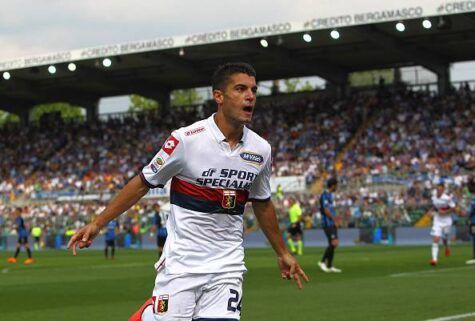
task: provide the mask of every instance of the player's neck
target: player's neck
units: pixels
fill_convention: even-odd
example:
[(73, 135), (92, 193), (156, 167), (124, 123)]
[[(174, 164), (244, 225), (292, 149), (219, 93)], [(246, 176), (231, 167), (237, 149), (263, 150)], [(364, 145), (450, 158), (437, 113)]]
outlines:
[(229, 121), (220, 113), (215, 113), (214, 120), (217, 126), (222, 133), (232, 149), (239, 143), (242, 137), (244, 124), (240, 123), (234, 123)]

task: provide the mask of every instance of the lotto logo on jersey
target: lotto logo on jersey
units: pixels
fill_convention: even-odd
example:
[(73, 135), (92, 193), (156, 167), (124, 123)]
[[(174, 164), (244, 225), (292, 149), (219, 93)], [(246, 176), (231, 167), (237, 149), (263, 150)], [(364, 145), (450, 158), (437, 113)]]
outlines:
[(224, 190), (223, 192), (222, 207), (226, 209), (231, 209), (235, 207), (236, 201), (236, 191), (234, 190)]
[(154, 303), (153, 307), (154, 307), (153, 312), (156, 314), (162, 314), (168, 311), (168, 309), (169, 295), (165, 294), (167, 295), (161, 295), (157, 297), (156, 296), (152, 297)]
[(162, 150), (169, 155), (171, 155), (176, 147), (179, 143), (179, 142), (174, 136), (170, 136), (165, 142), (163, 146), (162, 145)]
[(185, 135), (188, 136), (194, 135), (202, 132), (206, 130), (205, 129), (204, 127), (197, 127), (199, 128), (192, 129), (190, 130), (185, 132)]

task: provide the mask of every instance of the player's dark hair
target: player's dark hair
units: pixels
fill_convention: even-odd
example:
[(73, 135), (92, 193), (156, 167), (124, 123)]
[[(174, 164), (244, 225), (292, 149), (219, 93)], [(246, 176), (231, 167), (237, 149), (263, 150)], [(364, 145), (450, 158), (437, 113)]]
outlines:
[(327, 188), (331, 188), (332, 186), (336, 186), (338, 183), (337, 179), (334, 177), (330, 178), (327, 182)]
[(233, 63), (228, 63), (218, 66), (215, 71), (212, 78), (212, 90), (223, 90), (226, 86), (228, 82), (230, 77), (235, 74), (242, 73), (246, 74), (253, 77), (256, 77), (256, 73), (254, 69), (250, 64), (242, 62), (231, 62)]

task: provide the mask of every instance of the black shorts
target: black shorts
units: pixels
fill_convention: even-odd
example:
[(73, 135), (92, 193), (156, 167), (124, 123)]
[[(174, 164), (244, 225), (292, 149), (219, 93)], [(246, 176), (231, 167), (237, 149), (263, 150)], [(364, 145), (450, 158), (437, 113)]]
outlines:
[(166, 236), (158, 236), (157, 239), (157, 246), (163, 248), (167, 238)]
[(301, 236), (302, 235), (302, 231), (300, 223), (293, 223), (295, 224), (291, 224), (287, 230), (288, 233), (293, 237), (297, 236)]
[(19, 237), (18, 239), (18, 243), (22, 245), (28, 244), (28, 237)]
[(112, 240), (107, 240), (105, 241), (106, 245), (106, 246), (115, 247), (115, 240), (111, 239)]
[(334, 226), (329, 226), (331, 227), (326, 227), (323, 229), (329, 243), (333, 240), (338, 240), (338, 232), (336, 227)]

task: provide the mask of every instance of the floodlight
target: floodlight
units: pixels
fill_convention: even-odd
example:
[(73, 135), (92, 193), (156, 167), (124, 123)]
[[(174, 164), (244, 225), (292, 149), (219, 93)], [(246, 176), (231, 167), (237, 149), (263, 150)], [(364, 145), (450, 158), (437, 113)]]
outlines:
[(109, 68), (112, 64), (112, 62), (110, 58), (104, 58), (102, 62), (103, 66), (107, 68)]
[(430, 20), (428, 19), (424, 19), (422, 22), (422, 26), (426, 29), (430, 29), (432, 26), (432, 24)]
[(55, 74), (56, 72), (56, 67), (54, 65), (50, 65), (48, 68), (48, 72), (51, 74)]
[(395, 27), (397, 31), (402, 32), (406, 31), (405, 30), (405, 26), (404, 23), (400, 22), (398, 22)]

